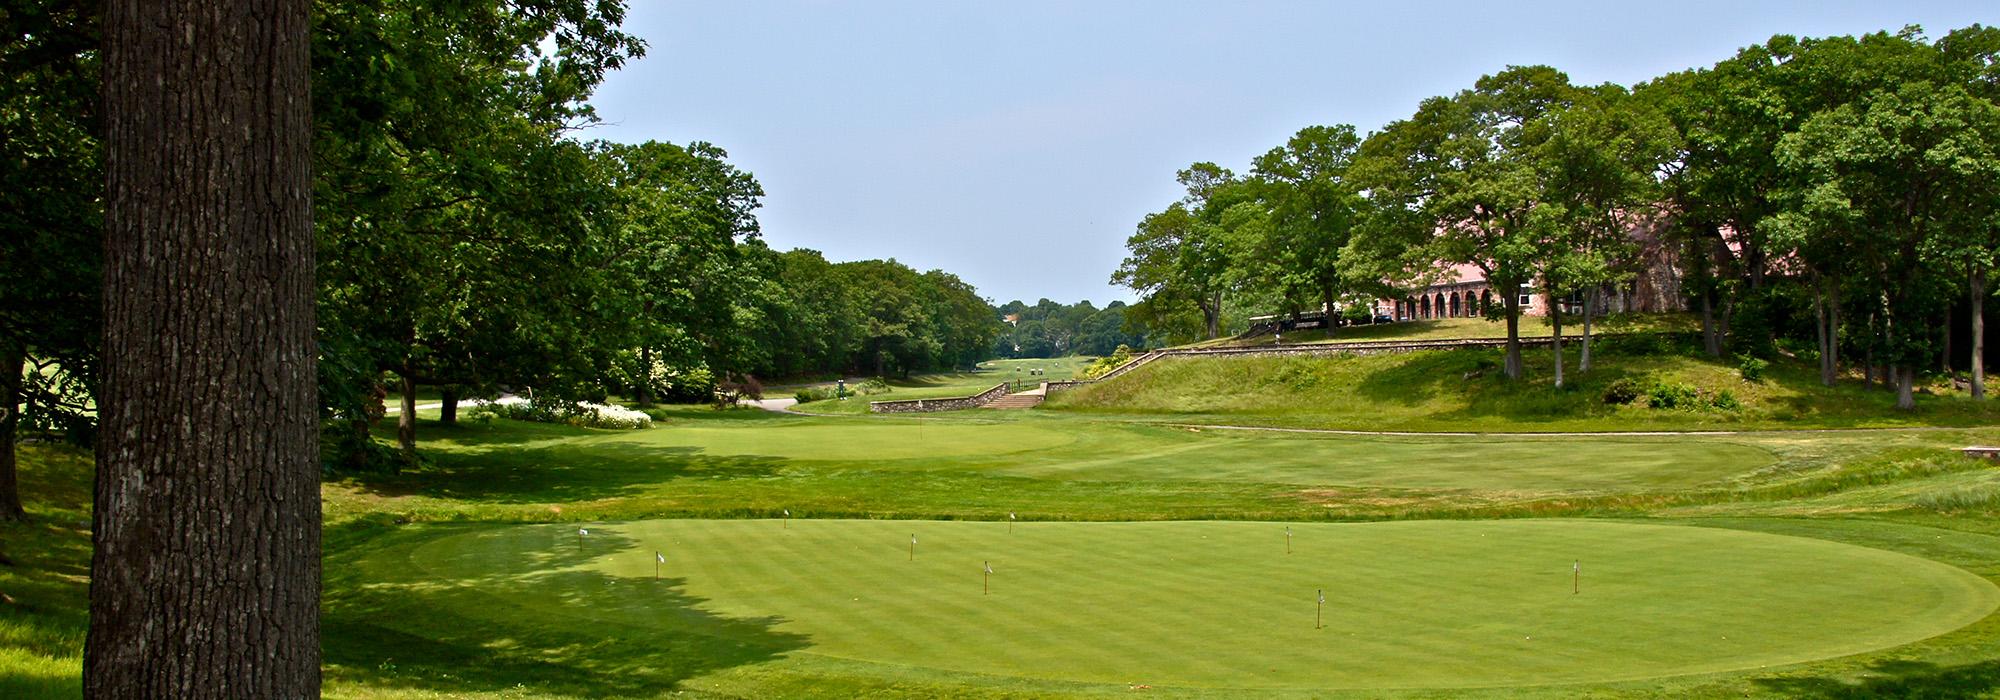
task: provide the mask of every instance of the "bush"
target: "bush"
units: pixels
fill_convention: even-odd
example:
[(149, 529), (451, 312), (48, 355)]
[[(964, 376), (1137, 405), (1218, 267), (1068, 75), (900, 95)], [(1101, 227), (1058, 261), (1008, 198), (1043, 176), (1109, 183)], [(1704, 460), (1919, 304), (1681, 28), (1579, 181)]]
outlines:
[(796, 391), (794, 396), (799, 404), (836, 398), (836, 389), (832, 387), (820, 386), (809, 386)]
[(652, 415), (618, 406), (584, 402), (571, 403), (545, 399), (530, 400), (519, 397), (508, 397), (483, 404), (473, 409), (472, 413), (488, 412), (499, 417), (525, 421), (566, 424), (582, 427), (617, 429), (633, 429), (650, 427), (653, 421)]
[(1120, 344), (1112, 354), (1096, 360), (1081, 373), (1081, 379), (1096, 379), (1131, 360), (1133, 352), (1128, 345)]
[(868, 379), (857, 386), (855, 392), (862, 395), (873, 395), (889, 393), (893, 390), (882, 378), (877, 377)]
[(1739, 401), (1731, 392), (1723, 391), (1712, 400), (1712, 404), (1715, 408), (1727, 411), (1735, 411), (1741, 409), (1742, 405)]
[(1699, 389), (1689, 384), (1659, 381), (1647, 391), (1649, 407), (1657, 409), (1664, 408), (1697, 408), (1701, 406)]
[(1769, 366), (1769, 361), (1749, 355), (1741, 355), (1739, 359), (1739, 372), (1744, 380), (1753, 383), (1762, 381), (1766, 370)]
[(1605, 389), (1602, 395), (1602, 399), (1605, 404), (1618, 405), (1628, 405), (1634, 402), (1644, 391), (1644, 385), (1638, 380), (1629, 377), (1618, 379), (1610, 383)]

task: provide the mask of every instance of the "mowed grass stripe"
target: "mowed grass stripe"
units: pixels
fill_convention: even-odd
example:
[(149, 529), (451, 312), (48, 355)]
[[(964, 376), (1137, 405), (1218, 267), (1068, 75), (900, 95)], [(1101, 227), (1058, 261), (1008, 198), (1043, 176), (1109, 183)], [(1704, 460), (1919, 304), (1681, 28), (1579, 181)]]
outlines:
[[(775, 634), (785, 651), (955, 672), (1069, 681), (1219, 688), (1448, 688), (1627, 680), (1778, 665), (1896, 646), (1967, 625), (2000, 607), (2000, 589), (1961, 570), (1905, 555), (1817, 540), (1719, 529), (1581, 521), (1410, 522), (1361, 524), (1294, 524), (1294, 555), (1284, 554), (1283, 524), (1237, 522), (1023, 523), (1009, 536), (1005, 522), (794, 521), (788, 531), (772, 521), (644, 521), (602, 525), (604, 547), (627, 547), (580, 558), (559, 553), (576, 545), (538, 525), (458, 530), (438, 536), (419, 550), (462, 549), (474, 554), (428, 556), (439, 585), (415, 592), (439, 596), (453, 612), (491, 620), (517, 616), (527, 624), (616, 625), (628, 643), (645, 644), (645, 628), (670, 637), (717, 629), (754, 645)], [(644, 585), (653, 541), (682, 541), (674, 571), (691, 610), (664, 615)], [(1327, 589), (1326, 629), (1313, 630), (1313, 590)], [(980, 595), (979, 562), (995, 562), (993, 595)], [(1570, 563), (1583, 559), (1583, 594), (1572, 594)], [(472, 597), (469, 582), (514, 581)], [(917, 562), (906, 559), (909, 533), (920, 537)], [(493, 531), (538, 529), (537, 536), (495, 537)], [(536, 566), (556, 567), (562, 574), (541, 580)], [(362, 566), (399, 566), (389, 555)]]

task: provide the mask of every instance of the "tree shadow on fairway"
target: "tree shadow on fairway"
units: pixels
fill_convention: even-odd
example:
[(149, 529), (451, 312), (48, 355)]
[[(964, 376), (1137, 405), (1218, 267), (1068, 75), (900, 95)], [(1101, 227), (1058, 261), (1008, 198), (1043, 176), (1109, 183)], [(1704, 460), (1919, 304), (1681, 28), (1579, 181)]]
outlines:
[[(811, 645), (807, 636), (774, 631), (780, 617), (728, 617), (703, 609), (708, 600), (687, 593), (684, 578), (612, 575), (578, 566), (608, 553), (651, 562), (652, 550), (606, 526), (592, 526), (586, 542), (578, 547), (570, 526), (551, 526), (549, 548), (496, 559), (493, 546), (519, 534), (503, 529), (477, 531), (449, 528), (386, 537), (381, 553), (438, 566), (379, 566), (366, 561), (331, 580), (321, 624), (326, 674), (330, 684), (419, 691), (496, 692), (514, 689), (577, 697), (650, 696), (672, 690), (687, 679), (731, 667), (767, 662)], [(450, 534), (450, 551), (416, 548)]]
[(431, 464), (392, 475), (356, 475), (348, 481), (368, 494), (392, 497), (414, 495), (508, 504), (581, 501), (633, 496), (684, 479), (753, 479), (775, 476), (786, 462), (779, 458), (749, 455), (708, 455), (700, 447), (651, 445), (637, 442), (593, 441), (514, 450), (471, 453), (434, 452)]
[(1887, 697), (1950, 700), (1994, 697), (2000, 689), (2000, 660), (1955, 666), (1944, 666), (1920, 661), (1886, 660), (1871, 665), (1870, 670), (1875, 676), (1852, 682), (1841, 678), (1823, 677), (1756, 679), (1757, 685), (1788, 697), (1840, 700)]

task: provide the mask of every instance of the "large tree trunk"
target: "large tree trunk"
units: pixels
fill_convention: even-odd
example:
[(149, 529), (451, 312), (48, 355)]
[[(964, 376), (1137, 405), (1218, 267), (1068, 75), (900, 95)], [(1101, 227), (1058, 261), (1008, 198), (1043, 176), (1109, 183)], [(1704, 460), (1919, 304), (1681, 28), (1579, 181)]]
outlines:
[(1712, 357), (1721, 357), (1721, 346), (1720, 335), (1714, 314), (1713, 301), (1713, 293), (1711, 289), (1704, 288), (1700, 296), (1701, 323), (1704, 346), (1704, 350)]
[(1829, 369), (1832, 382), (1837, 382), (1840, 372), (1840, 333), (1842, 325), (1842, 315), (1839, 290), (1836, 284), (1830, 291), (1828, 297), (1829, 316), (1828, 321), (1828, 358), (1827, 365)]
[(652, 362), (652, 352), (650, 346), (641, 346), (640, 375), (634, 383), (633, 394), (634, 406), (645, 407), (651, 405), (650, 389)]
[(1507, 337), (1504, 366), (1504, 373), (1511, 379), (1519, 379), (1523, 373), (1523, 365), (1519, 335), (1519, 320), (1520, 312), (1519, 289), (1517, 285), (1504, 298)]
[(26, 519), (17, 479), (16, 433), (19, 423), (20, 394), (22, 389), (25, 354), (19, 346), (0, 339), (0, 521), (17, 521)]
[(408, 367), (398, 372), (399, 380), (400, 408), (397, 435), (399, 448), (406, 457), (414, 457), (416, 450), (415, 446), (417, 411), (416, 387), (413, 380), (408, 377)]
[(1915, 370), (1913, 366), (1892, 366), (1888, 369), (1894, 378), (1895, 388), (1897, 396), (1896, 405), (1898, 409), (1910, 410), (1915, 408), (1913, 387)]
[(1970, 361), (1971, 383), (1971, 397), (1977, 400), (1984, 398), (1983, 373), (1984, 334), (1983, 325), (1983, 306), (1986, 272), (1982, 267), (1974, 270), (1970, 282), (1971, 357)]
[(1552, 288), (1545, 292), (1548, 300), (1547, 309), (1550, 317), (1552, 328), (1552, 342), (1554, 365), (1554, 386), (1559, 389), (1564, 386), (1564, 371), (1562, 337), (1561, 309), (1557, 301), (1557, 292)]
[(1581, 346), (1581, 353), (1578, 371), (1585, 374), (1589, 373), (1591, 369), (1591, 344), (1594, 307), (1594, 300), (1597, 295), (1597, 290), (1593, 289), (1585, 294), (1583, 301), (1583, 332)]
[(1204, 315), (1205, 329), (1205, 339), (1211, 340), (1220, 337), (1221, 292), (1217, 292), (1211, 299), (1200, 304)]
[(460, 400), (458, 391), (456, 386), (446, 386), (441, 388), (440, 423), (446, 425), (455, 425), (458, 405)]
[(301, 0), (243, 3), (221, 0), (122, 0), (106, 3), (102, 52), (106, 165), (103, 366), (88, 630), (82, 674), (89, 698), (311, 698), (319, 696), (320, 517), (309, 94), (309, 3)]
[(1952, 351), (1952, 337), (1951, 310), (1950, 305), (1946, 303), (1941, 330), (1943, 335), (1940, 365), (1940, 371), (1949, 377), (1952, 373), (1951, 355)]
[(1815, 286), (1813, 298), (1816, 344), (1821, 381), (1824, 386), (1833, 386), (1833, 379), (1830, 367), (1828, 320), (1828, 312), (1825, 300), (1825, 291), (1823, 286)]

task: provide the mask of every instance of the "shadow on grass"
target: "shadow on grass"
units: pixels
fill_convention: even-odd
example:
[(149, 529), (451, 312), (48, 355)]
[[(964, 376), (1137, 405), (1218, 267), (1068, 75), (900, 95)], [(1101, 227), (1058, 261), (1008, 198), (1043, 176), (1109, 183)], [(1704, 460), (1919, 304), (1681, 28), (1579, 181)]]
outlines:
[(739, 479), (775, 477), (786, 461), (775, 457), (706, 455), (699, 447), (650, 445), (632, 442), (590, 441), (506, 450), (457, 452), (429, 451), (430, 464), (393, 475), (356, 475), (347, 480), (365, 492), (386, 497), (415, 495), (501, 503), (527, 503), (583, 501), (636, 495), (679, 479)]
[[(496, 692), (518, 689), (576, 697), (649, 696), (672, 690), (687, 679), (732, 667), (766, 662), (811, 645), (807, 636), (774, 631), (782, 617), (730, 618), (702, 609), (707, 600), (687, 593), (682, 577), (616, 576), (570, 568), (610, 551), (645, 558), (651, 551), (618, 532), (616, 525), (593, 526), (587, 544), (571, 547), (564, 527), (551, 527), (552, 546), (519, 565), (489, 556), (484, 540), (508, 536), (502, 529), (468, 534), (456, 527), (382, 537), (378, 543), (403, 551), (445, 535), (458, 535), (465, 545), (443, 555), (435, 571), (413, 571), (415, 567), (347, 566), (347, 574), (330, 578), (322, 620), (324, 658), (329, 682), (395, 690), (453, 692)], [(473, 576), (450, 577), (437, 572), (474, 571), (502, 561), (508, 570)]]
[(1872, 664), (1870, 670), (1875, 676), (1855, 682), (1825, 677), (1756, 679), (1759, 686), (1787, 697), (1838, 700), (1870, 698), (1922, 698), (1944, 700), (1991, 698), (2000, 690), (2000, 660), (1955, 666), (1944, 666), (1919, 661), (1889, 660)]

